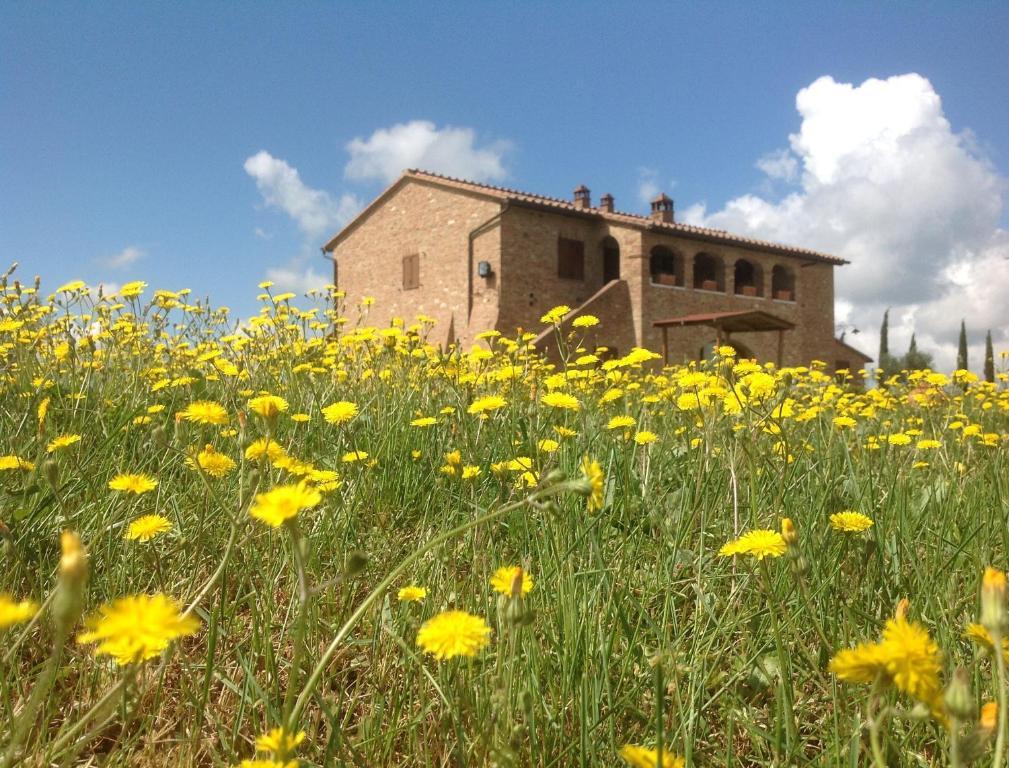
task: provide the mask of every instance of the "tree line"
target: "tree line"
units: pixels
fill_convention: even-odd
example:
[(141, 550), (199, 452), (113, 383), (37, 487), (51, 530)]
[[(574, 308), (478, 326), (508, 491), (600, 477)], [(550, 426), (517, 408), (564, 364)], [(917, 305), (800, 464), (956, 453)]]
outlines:
[[(904, 370), (920, 370), (931, 368), (933, 364), (933, 355), (918, 349), (915, 333), (912, 334), (908, 351), (903, 355), (895, 355), (890, 353), (888, 337), (888, 321), (889, 309), (884, 312), (881, 326), (878, 366), (883, 372), (883, 376), (889, 376)], [(989, 382), (995, 382), (994, 353), (991, 333), (989, 329), (986, 334), (985, 347), (985, 356), (983, 370), (984, 379)], [(968, 345), (965, 321), (962, 319), (960, 328), (956, 368), (969, 371)]]

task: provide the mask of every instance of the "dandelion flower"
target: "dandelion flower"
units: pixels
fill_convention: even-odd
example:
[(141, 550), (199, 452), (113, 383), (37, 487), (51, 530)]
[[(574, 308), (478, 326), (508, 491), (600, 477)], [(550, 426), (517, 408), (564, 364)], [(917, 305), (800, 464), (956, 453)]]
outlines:
[(541, 397), (541, 404), (555, 408), (576, 411), (580, 410), (581, 404), (579, 400), (572, 395), (561, 392), (551, 392)]
[(37, 603), (28, 600), (16, 602), (8, 595), (0, 593), (0, 630), (4, 630), (16, 624), (30, 620), (36, 613), (39, 607)]
[(864, 531), (873, 526), (874, 522), (871, 518), (861, 513), (854, 511), (845, 511), (836, 513), (830, 515), (830, 524), (833, 529), (838, 531), (855, 533)]
[(493, 589), (501, 594), (509, 596), (513, 594), (513, 583), (521, 576), (521, 593), (523, 596), (527, 594), (533, 589), (534, 583), (530, 574), (525, 570), (518, 566), (506, 566), (497, 569), (490, 580), (490, 584)]
[(345, 463), (350, 463), (367, 460), (369, 455), (366, 451), (355, 450), (344, 453), (341, 458), (341, 461)]
[(5, 455), (0, 457), (0, 470), (18, 470), (30, 471), (35, 468), (34, 463), (14, 455)]
[(778, 531), (762, 529), (758, 529), (749, 532), (737, 539), (726, 543), (719, 551), (719, 556), (730, 556), (742, 554), (752, 555), (758, 560), (762, 560), (766, 557), (778, 557), (784, 554), (787, 549), (786, 541)]
[(236, 463), (228, 456), (219, 452), (211, 445), (207, 444), (196, 456), (195, 461), (191, 458), (187, 458), (186, 463), (193, 468), (197, 466), (209, 475), (216, 478), (224, 477), (236, 467)]
[(632, 417), (628, 415), (619, 415), (611, 418), (607, 424), (606, 428), (609, 430), (620, 429), (627, 429), (635, 426), (636, 420)]
[(475, 657), (490, 641), (491, 629), (483, 618), (462, 611), (454, 610), (440, 613), (424, 623), (418, 632), (416, 643), (424, 652), (432, 655), (439, 661), (453, 658), (458, 656)]
[(298, 768), (298, 760), (293, 760), (285, 761), (270, 759), (244, 759), (238, 764), (237, 768)]
[(483, 414), (505, 407), (508, 403), (503, 397), (496, 395), (491, 395), (479, 398), (472, 403), (467, 410), (470, 415)]
[(252, 461), (257, 460), (265, 455), (271, 463), (272, 462), (285, 455), (285, 450), (276, 442), (263, 437), (252, 442), (247, 448), (245, 452), (245, 459)]
[(250, 410), (267, 419), (272, 419), (288, 409), (288, 403), (284, 398), (274, 395), (264, 395), (252, 398), (248, 402), (248, 406)]
[(277, 528), (287, 520), (296, 517), (299, 512), (314, 507), (320, 503), (322, 498), (319, 491), (303, 483), (277, 486), (266, 492), (257, 494), (249, 513), (253, 517), (273, 527)]
[(658, 750), (642, 746), (626, 744), (620, 749), (619, 756), (628, 764), (634, 768), (683, 768), (685, 762), (683, 758), (676, 756), (664, 749), (660, 765)]
[(328, 423), (336, 425), (344, 424), (348, 422), (358, 415), (359, 411), (357, 404), (347, 401), (338, 401), (327, 406), (322, 409), (323, 416)]
[(125, 535), (126, 540), (134, 540), (145, 542), (150, 540), (161, 533), (169, 531), (172, 527), (170, 521), (160, 515), (153, 514), (143, 516), (131, 522)]
[(589, 487), (587, 502), (587, 511), (591, 513), (602, 509), (604, 502), (605, 473), (598, 462), (590, 459), (586, 455), (581, 462), (581, 469)]
[(172, 640), (195, 634), (201, 624), (195, 616), (182, 616), (181, 607), (173, 598), (161, 594), (124, 597), (101, 607), (97, 613), (85, 620), (86, 631), (78, 636), (77, 641), (82, 644), (99, 643), (94, 653), (112, 655), (120, 666), (148, 660), (161, 654)]
[(571, 308), (566, 305), (559, 305), (554, 307), (540, 318), (540, 321), (545, 324), (558, 324), (567, 314), (571, 312)]
[[(969, 623), (965, 629), (964, 636), (972, 640), (982, 646), (990, 653), (994, 651), (994, 644), (990, 633), (984, 626), (978, 623)], [(1009, 664), (1009, 638), (1001, 637), (1001, 644), (1003, 657)]]
[(423, 587), (413, 585), (409, 585), (400, 589), (397, 594), (397, 599), (401, 602), (418, 602), (427, 597), (427, 589)]
[(463, 480), (474, 479), (482, 473), (481, 467), (473, 465), (467, 465), (462, 468), (461, 476)]
[(70, 446), (80, 441), (82, 436), (78, 434), (60, 435), (59, 436), (50, 441), (47, 446), (47, 453), (51, 453)]
[(180, 413), (182, 418), (195, 423), (207, 425), (223, 425), (228, 423), (229, 419), (226, 409), (218, 403), (213, 401), (196, 401), (186, 406)]
[(410, 426), (421, 427), (429, 427), (434, 425), (437, 423), (437, 419), (434, 417), (422, 417), (414, 419), (410, 422)]
[(576, 328), (588, 328), (593, 327), (599, 324), (599, 319), (592, 315), (583, 315), (576, 318), (572, 321), (572, 326)]
[(119, 474), (109, 481), (108, 487), (113, 490), (132, 493), (139, 495), (152, 490), (158, 485), (158, 481), (146, 474)]
[(304, 741), (306, 735), (303, 730), (295, 734), (290, 733), (283, 727), (278, 727), (256, 738), (256, 751), (272, 752), (279, 759), (284, 759)]
[(634, 442), (642, 446), (651, 444), (657, 441), (658, 437), (654, 432), (648, 431), (639, 431), (634, 436)]

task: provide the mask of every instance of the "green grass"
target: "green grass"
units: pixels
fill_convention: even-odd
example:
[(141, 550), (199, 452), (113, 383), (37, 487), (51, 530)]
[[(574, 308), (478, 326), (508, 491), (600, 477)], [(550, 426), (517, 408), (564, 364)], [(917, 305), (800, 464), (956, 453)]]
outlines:
[[(441, 355), (408, 332), (391, 341), (341, 325), (338, 338), (327, 336), (342, 307), (323, 309), (316, 328), (292, 314), (235, 342), (222, 340), (224, 321), (208, 307), (168, 309), (132, 300), (119, 309), (85, 299), (41, 317), (34, 299), (11, 288), (0, 320), (22, 318), (26, 325), (0, 333), (4, 352), (0, 452), (33, 461), (35, 471), (0, 471), (0, 517), (5, 525), (0, 591), (43, 603), (56, 587), (60, 530), (77, 530), (91, 556), (84, 615), (117, 596), (162, 591), (188, 605), (209, 585), (195, 609), (202, 629), (157, 659), (124, 672), (90, 646), (68, 643), (53, 681), (22, 739), (26, 764), (231, 765), (253, 756), (255, 736), (283, 723), (312, 670), (355, 609), (374, 598), (326, 663), (296, 725), (308, 735), (296, 754), (302, 765), (615, 766), (622, 744), (658, 744), (694, 765), (863, 765), (871, 761), (865, 723), (868, 687), (839, 683), (825, 668), (834, 651), (876, 637), (902, 597), (943, 650), (944, 683), (959, 664), (969, 669), (975, 704), (995, 697), (991, 664), (962, 638), (965, 622), (976, 620), (979, 577), (985, 565), (1006, 566), (1006, 393), (989, 385), (927, 387), (920, 380), (866, 393), (804, 369), (781, 373), (767, 398), (749, 400), (738, 414), (678, 408), (684, 369), (569, 365), (587, 373), (564, 385), (584, 406), (577, 414), (539, 405), (553, 371), (518, 347), (486, 342), (497, 354), (488, 359)], [(285, 471), (243, 457), (244, 448), (268, 428), (254, 413), (240, 426), (250, 390), (282, 395), (291, 406), (274, 427), (274, 438), (294, 457), (340, 473), (342, 486), (296, 520), (300, 537), (249, 518), (247, 508), (255, 493), (292, 479)], [(2, 634), (1, 751), (39, 685), (57, 630), (48, 610), (32, 626), (16, 625)], [(477, 658), (435, 662), (414, 643), (421, 622), (450, 607), (485, 617), (494, 629), (492, 643)], [(949, 735), (937, 722), (894, 716), (882, 733), (889, 765), (946, 765)], [(752, 528), (776, 528), (787, 515), (799, 529), (797, 552), (765, 560), (767, 581), (751, 558), (717, 556), (723, 543)], [(583, 455), (598, 459), (607, 474), (605, 507), (591, 514), (579, 493), (543, 494), (551, 470), (577, 483)], [(60, 357), (61, 320), (84, 310), (115, 330)], [(537, 584), (520, 606), (492, 592), (488, 578), (504, 565), (523, 565)], [(372, 595), (385, 576), (439, 535), (512, 503), (515, 508), (489, 523), (474, 525), (419, 557), (388, 590)], [(220, 402), (231, 414), (230, 430), (175, 421), (174, 414), (202, 398)], [(239, 463), (223, 480), (186, 467), (185, 455), (209, 442)], [(174, 530), (145, 544), (123, 539), (130, 520), (151, 512), (170, 518)], [(147, 472), (159, 480), (157, 490), (136, 497), (110, 491), (107, 482), (118, 472)], [(610, 416), (627, 413), (660, 438), (646, 447), (604, 428)], [(516, 487), (517, 472), (494, 473), (490, 464), (530, 456), (543, 486)], [(876, 522), (864, 535), (830, 530), (830, 513), (858, 509)], [(336, 399), (357, 402), (361, 415), (342, 427), (325, 423), (319, 410)], [(439, 471), (452, 449), (483, 473), (467, 482)], [(465, 412), (471, 401), (493, 392), (509, 402), (484, 421)], [(429, 589), (425, 602), (399, 603), (395, 591), (410, 582)], [(724, 393), (746, 392), (745, 371), (722, 370)], [(294, 546), (302, 540), (308, 599), (302, 610)], [(221, 376), (205, 353), (216, 351), (239, 367), (242, 376)], [(81, 443), (46, 456), (49, 439), (81, 433)], [(888, 445), (885, 435), (920, 428), (909, 446)], [(367, 450), (375, 464), (339, 461), (351, 449)], [(909, 711), (914, 703), (890, 690), (881, 701)], [(537, 441), (549, 437), (561, 441), (555, 454), (538, 453)], [(942, 440), (939, 450), (916, 450), (920, 436)], [(418, 415), (440, 417), (431, 429), (409, 426)], [(165, 406), (146, 424), (131, 423), (153, 405)], [(857, 417), (851, 430), (832, 425), (839, 413)], [(616, 386), (624, 396), (600, 406), (601, 393)], [(515, 364), (519, 376), (501, 381), (492, 373)], [(930, 404), (913, 404), (908, 394), (928, 389)], [(965, 435), (955, 422), (980, 425), (981, 436)], [(41, 429), (36, 409), (46, 397), (50, 406)], [(577, 437), (558, 438), (557, 424), (577, 431)], [(152, 341), (162, 329), (170, 336), (163, 349)], [(882, 436), (878, 451), (865, 447), (870, 436)], [(297, 411), (311, 415), (303, 425), (288, 418)], [(777, 407), (793, 400), (790, 417)]]

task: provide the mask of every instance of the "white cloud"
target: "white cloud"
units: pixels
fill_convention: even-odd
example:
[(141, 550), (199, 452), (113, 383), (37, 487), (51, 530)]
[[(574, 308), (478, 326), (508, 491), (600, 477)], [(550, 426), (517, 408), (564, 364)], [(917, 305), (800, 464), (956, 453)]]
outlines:
[(267, 270), (267, 278), (274, 282), (279, 292), (288, 291), (303, 294), (313, 289), (320, 289), (332, 282), (333, 277), (332, 273), (324, 274), (317, 272), (314, 266), (303, 267), (296, 265), (290, 265), (286, 267), (271, 268)]
[(657, 181), (658, 173), (654, 168), (641, 167), (638, 172), (638, 196), (641, 203), (647, 205), (662, 191)]
[(266, 205), (279, 209), (294, 219), (302, 231), (313, 239), (332, 233), (341, 227), (360, 210), (361, 204), (353, 194), (343, 194), (337, 200), (325, 191), (313, 189), (304, 184), (297, 170), (281, 159), (275, 157), (264, 150), (246, 159), (244, 169), (254, 179)]
[(836, 271), (837, 317), (862, 329), (861, 335), (848, 339), (875, 357), (878, 349), (878, 330), (883, 311), (891, 306), (890, 351), (903, 352), (914, 330), (921, 349), (935, 353), (937, 365), (952, 367), (961, 316), (972, 333), (972, 368), (981, 369), (984, 331), (990, 327), (997, 342), (1009, 343), (1009, 317), (1003, 308), (1009, 285), (1009, 233), (999, 228), (1007, 182), (977, 148), (968, 132), (954, 132), (943, 112), (941, 100), (928, 80), (915, 73), (853, 85), (822, 77), (797, 93), (796, 106), (802, 120), (799, 131), (789, 137), (789, 147), (761, 158), (757, 164), (772, 180), (794, 180), (791, 191), (777, 200), (749, 193), (728, 201), (722, 209), (709, 213), (702, 204), (685, 210), (685, 220), (829, 252), (852, 261)]
[(101, 261), (106, 266), (115, 269), (121, 269), (134, 263), (145, 256), (146, 252), (138, 247), (134, 246), (128, 246), (118, 253)]
[(255, 236), (258, 238), (266, 240), (272, 239), (273, 235), (260, 227), (255, 227), (253, 231)]
[(355, 138), (348, 143), (346, 148), (351, 157), (345, 169), (346, 178), (357, 180), (377, 179), (389, 183), (407, 168), (417, 168), (477, 181), (502, 180), (506, 174), (503, 159), (510, 146), (509, 142), (497, 141), (482, 147), (476, 146), (476, 134), (472, 128), (447, 126), (439, 129), (430, 121), (415, 120), (374, 131), (367, 139)]

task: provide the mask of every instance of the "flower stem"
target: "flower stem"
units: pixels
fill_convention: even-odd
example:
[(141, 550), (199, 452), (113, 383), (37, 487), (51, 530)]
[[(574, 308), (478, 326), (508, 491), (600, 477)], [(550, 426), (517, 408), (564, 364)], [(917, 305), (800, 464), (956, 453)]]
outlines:
[(993, 649), (996, 649), (994, 653), (998, 688), (998, 699), (997, 732), (993, 760), (993, 768), (1001, 768), (1004, 756), (1007, 719), (1007, 688), (1005, 659), (1002, 650), (1002, 641), (1003, 633), (998, 630), (991, 631)]

